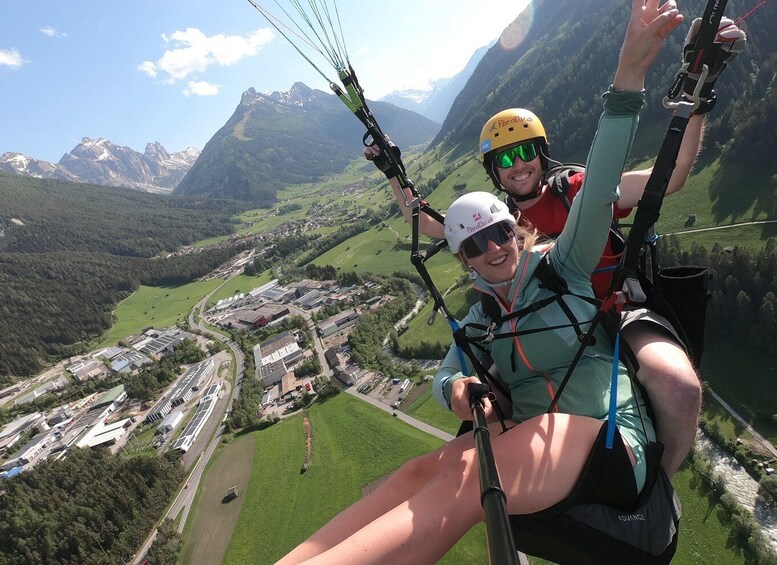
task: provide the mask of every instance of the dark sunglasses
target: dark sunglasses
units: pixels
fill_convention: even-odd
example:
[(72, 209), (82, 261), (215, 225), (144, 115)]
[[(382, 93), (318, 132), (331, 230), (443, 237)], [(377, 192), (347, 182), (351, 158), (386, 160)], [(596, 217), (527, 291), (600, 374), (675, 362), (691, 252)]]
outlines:
[(498, 245), (501, 246), (508, 242), (516, 236), (511, 225), (506, 222), (498, 222), (487, 227), (479, 231), (463, 241), (461, 249), (468, 258), (475, 258), (485, 253), (488, 248), (488, 242), (492, 241)]
[(515, 164), (517, 156), (522, 162), (529, 162), (536, 158), (539, 152), (538, 147), (536, 143), (527, 143), (510, 148), (495, 154), (495, 163), (498, 168), (510, 168)]

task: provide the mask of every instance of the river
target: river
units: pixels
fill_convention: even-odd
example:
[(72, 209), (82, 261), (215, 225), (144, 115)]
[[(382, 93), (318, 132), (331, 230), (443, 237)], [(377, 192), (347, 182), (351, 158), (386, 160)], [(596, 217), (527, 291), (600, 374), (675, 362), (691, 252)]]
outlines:
[(773, 550), (777, 552), (777, 508), (769, 508), (757, 503), (758, 482), (752, 478), (736, 460), (717, 446), (706, 436), (700, 430), (697, 435), (696, 446), (702, 451), (712, 464), (715, 475), (722, 478), (727, 489), (742, 506), (753, 514), (757, 522), (762, 526), (764, 533), (770, 541)]

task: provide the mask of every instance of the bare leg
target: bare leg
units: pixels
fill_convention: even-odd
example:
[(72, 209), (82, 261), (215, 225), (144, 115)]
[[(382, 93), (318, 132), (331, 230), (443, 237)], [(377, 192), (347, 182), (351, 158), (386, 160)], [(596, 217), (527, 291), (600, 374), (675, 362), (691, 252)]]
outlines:
[(668, 476), (672, 477), (679, 468), (694, 443), (698, 422), (698, 417), (701, 404), (701, 386), (699, 379), (684, 350), (662, 330), (649, 323), (636, 323), (625, 326), (623, 336), (635, 354), (639, 363), (638, 380), (646, 389), (654, 411), (656, 420), (654, 423), (658, 440), (664, 444), (665, 448), (662, 465)]
[[(425, 485), (409, 498), (370, 522), (340, 543), (311, 559), (307, 563), (414, 563), (433, 563), (443, 556), (472, 526), (483, 520), (476, 453), (473, 444), (472, 434), (467, 434), (439, 450), (439, 470)], [(602, 423), (598, 420), (565, 414), (546, 414), (522, 423), (501, 436), (499, 424), (492, 425), (492, 445), (508, 501), (508, 511), (512, 514), (533, 512), (550, 506), (568, 496), (578, 478)]]
[[(278, 562), (279, 565), (298, 563), (315, 556), (336, 545), (388, 511), (406, 501), (415, 494), (430, 481), (439, 470), (443, 447), (433, 452), (417, 457), (407, 462), (389, 476), (375, 490), (340, 513)], [(458, 442), (473, 442), (465, 436), (453, 440), (448, 445)]]

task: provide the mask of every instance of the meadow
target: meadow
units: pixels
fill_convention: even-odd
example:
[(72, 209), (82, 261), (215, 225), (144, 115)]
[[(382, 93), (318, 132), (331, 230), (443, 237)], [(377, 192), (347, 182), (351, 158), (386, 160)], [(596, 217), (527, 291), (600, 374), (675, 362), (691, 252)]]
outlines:
[[(429, 451), (442, 444), (440, 440), (421, 432), (349, 395), (342, 394), (322, 404), (316, 404), (308, 411), (313, 431), (313, 462), (306, 472), (300, 472), (305, 456), (305, 437), (301, 415), (297, 415), (265, 430), (244, 435), (233, 441), (209, 467), (197, 499), (197, 510), (193, 524), (186, 531), (184, 562), (232, 563), (272, 563), (321, 526), (340, 510), (361, 497), (365, 487), (385, 476), (410, 457)], [(685, 466), (673, 481), (684, 506), (678, 552), (673, 562), (682, 565), (696, 565), (700, 563), (746, 563), (730, 539), (731, 528), (707, 482), (691, 468)], [(440, 562), (445, 564), (482, 563), (487, 561), (485, 530), (482, 523), (461, 540)], [(232, 483), (242, 486), (239, 498), (229, 503), (222, 503), (223, 494)], [(424, 415), (421, 409), (413, 412), (416, 417)], [(531, 563), (543, 562), (532, 558)]]
[(186, 320), (190, 311), (201, 298), (220, 285), (224, 283), (224, 279), (212, 279), (207, 281), (196, 281), (188, 284), (175, 287), (156, 287), (142, 286), (134, 293), (118, 305), (114, 314), (116, 322), (109, 332), (103, 336), (99, 347), (114, 345), (120, 340), (130, 335), (136, 334), (148, 327), (165, 328)]
[[(182, 554), (182, 563), (221, 563), (225, 554), (245, 501), (248, 484), (254, 459), (255, 439), (251, 433), (236, 437), (225, 449), (217, 450), (216, 454), (209, 462), (203, 479), (198, 490), (192, 510), (184, 531), (185, 542)], [(238, 487), (238, 496), (231, 500), (225, 499), (226, 491), (234, 486)]]
[[(255, 442), (253, 469), (238, 523), (222, 563), (270, 563), (276, 560), (321, 526), (337, 512), (361, 497), (364, 487), (388, 474), (409, 458), (429, 451), (441, 445), (442, 441), (417, 430), (349, 395), (342, 394), (322, 404), (316, 404), (308, 412), (312, 425), (313, 441), (312, 464), (305, 473), (299, 472), (304, 461), (305, 443), (301, 416), (295, 416), (265, 430), (253, 434)], [(481, 527), (474, 530), (453, 549), (442, 562), (451, 563), (480, 562), (484, 545), (484, 531)]]
[(213, 306), (221, 299), (228, 298), (240, 293), (246, 293), (271, 281), (273, 273), (269, 270), (260, 275), (252, 276), (241, 274), (229, 280), (228, 283), (213, 293), (209, 298), (205, 307), (205, 310)]
[(720, 395), (741, 416), (752, 425), (773, 444), (777, 445), (777, 420), (774, 416), (777, 412), (777, 383), (774, 377), (777, 373), (777, 359), (766, 351), (737, 347), (721, 341), (705, 348), (701, 372), (702, 377), (716, 393)]

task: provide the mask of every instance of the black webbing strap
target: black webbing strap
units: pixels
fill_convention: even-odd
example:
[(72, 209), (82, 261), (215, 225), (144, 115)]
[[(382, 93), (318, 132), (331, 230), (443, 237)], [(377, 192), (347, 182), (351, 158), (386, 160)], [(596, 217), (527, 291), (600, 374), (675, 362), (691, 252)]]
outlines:
[[(641, 287), (638, 276), (640, 252), (647, 235), (660, 216), (660, 209), (672, 174), (687, 125), (693, 111), (695, 102), (681, 102), (671, 103), (676, 109), (663, 142), (642, 196), (639, 202), (632, 227), (629, 233), (621, 265), (625, 288), (634, 302), (645, 302), (647, 297)], [(695, 73), (702, 73), (707, 55), (711, 50), (721, 21), (727, 0), (708, 0), (694, 45), (688, 70)], [(669, 93), (669, 97), (679, 97), (682, 87), (682, 83), (687, 71), (683, 70)], [(699, 89), (703, 81), (699, 80)]]
[(728, 0), (709, 0), (702, 17), (701, 25), (694, 43), (693, 54), (689, 63), (688, 70), (692, 73), (700, 74), (706, 61), (707, 56), (712, 47), (720, 25), (726, 5)]
[[(639, 260), (642, 245), (647, 234), (660, 216), (660, 210), (676, 160), (692, 108), (690, 104), (682, 108), (683, 112), (678, 112), (672, 119), (643, 194), (639, 202), (632, 226), (627, 239), (622, 261), (624, 279), (629, 280), (638, 280)], [(642, 303), (638, 294), (631, 298)]]

